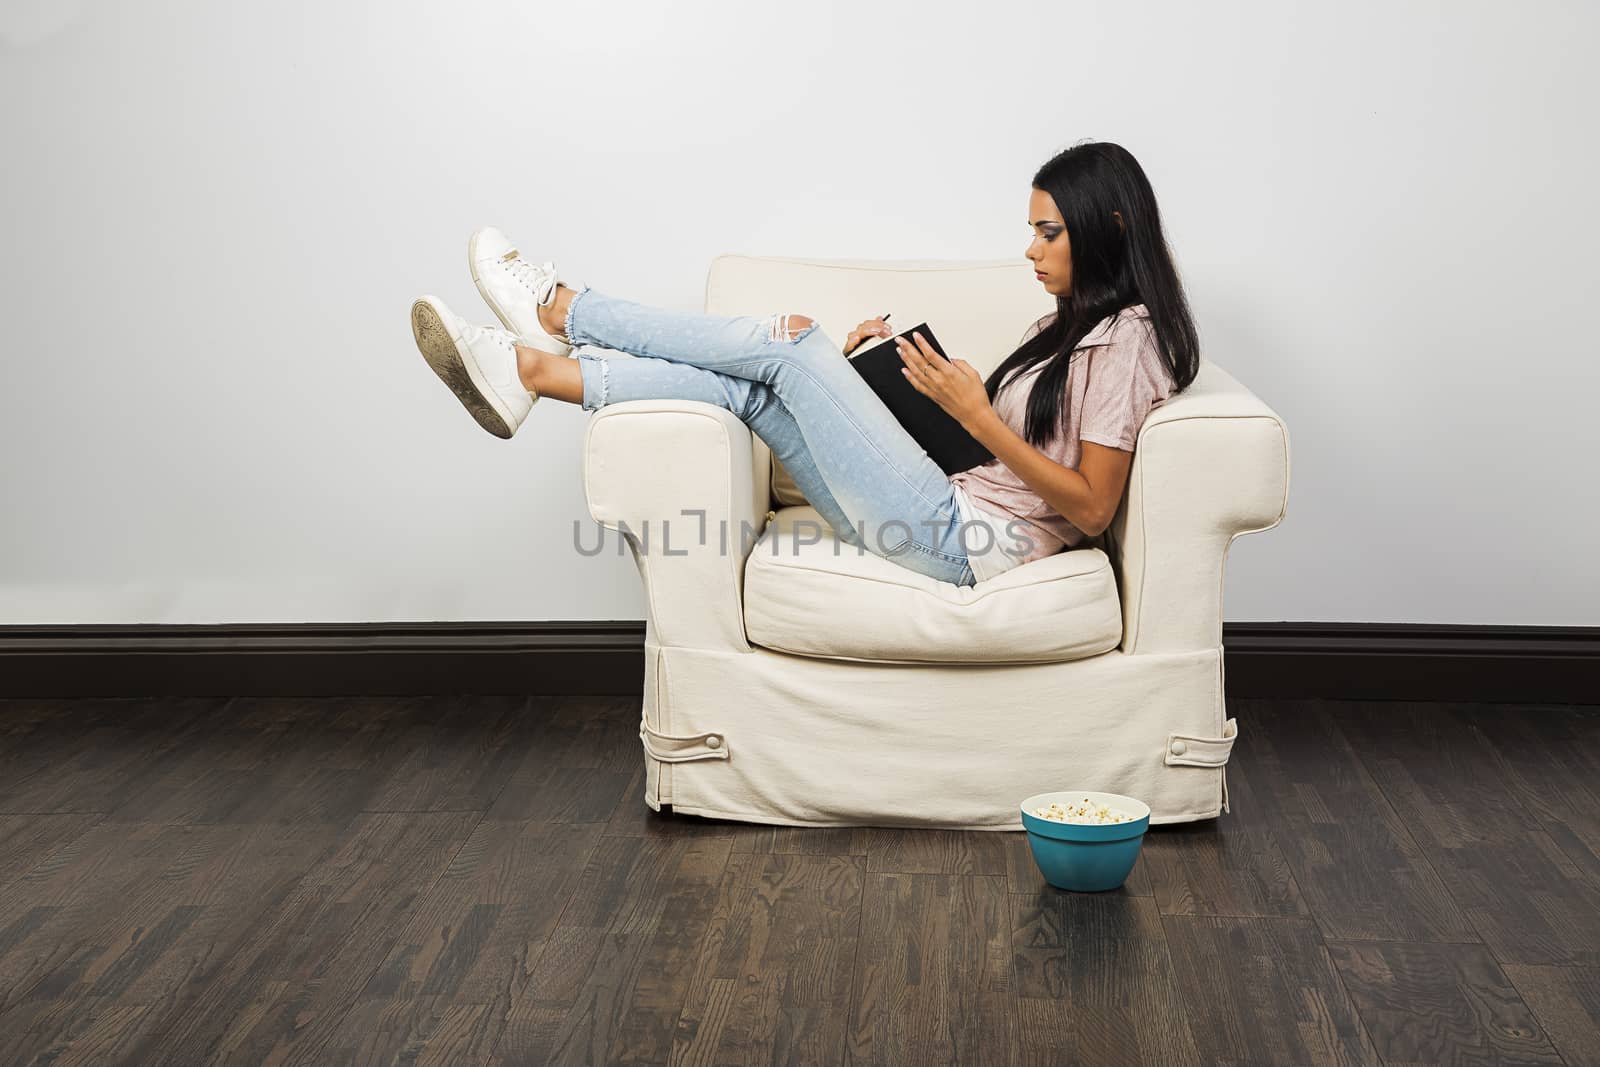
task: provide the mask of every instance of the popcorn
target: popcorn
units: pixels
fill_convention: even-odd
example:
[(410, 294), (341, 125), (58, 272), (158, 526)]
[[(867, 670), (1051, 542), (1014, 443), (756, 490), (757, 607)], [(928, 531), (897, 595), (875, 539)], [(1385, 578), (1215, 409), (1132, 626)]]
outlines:
[(1096, 804), (1086, 797), (1080, 802), (1069, 802), (1066, 806), (1053, 802), (1046, 806), (1037, 808), (1031, 813), (1040, 818), (1074, 824), (1107, 824), (1133, 821), (1133, 817), (1123, 812), (1115, 811), (1102, 804)]

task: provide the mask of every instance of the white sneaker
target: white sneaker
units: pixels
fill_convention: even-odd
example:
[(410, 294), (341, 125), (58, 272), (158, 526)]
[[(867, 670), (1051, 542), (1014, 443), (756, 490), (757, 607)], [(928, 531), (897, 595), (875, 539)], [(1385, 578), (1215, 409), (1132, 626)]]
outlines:
[(429, 295), (415, 301), (410, 315), (416, 343), (431, 368), (456, 395), (478, 423), (490, 433), (505, 440), (512, 437), (540, 397), (524, 385), (518, 373), (515, 336), (494, 327), (473, 325), (452, 312), (436, 297)]
[(474, 232), (469, 241), (469, 264), (474, 281), (484, 300), (508, 330), (519, 336), (524, 345), (562, 356), (569, 355), (573, 347), (567, 338), (548, 333), (539, 322), (538, 307), (554, 304), (558, 283), (576, 291), (583, 288), (582, 283), (560, 277), (555, 264), (549, 261), (537, 265), (523, 258), (505, 235), (496, 229), (486, 226)]

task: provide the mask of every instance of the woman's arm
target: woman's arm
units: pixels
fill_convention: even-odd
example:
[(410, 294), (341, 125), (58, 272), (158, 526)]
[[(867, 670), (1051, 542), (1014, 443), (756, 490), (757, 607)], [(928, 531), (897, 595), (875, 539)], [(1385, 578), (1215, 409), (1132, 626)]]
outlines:
[(1138, 433), (1150, 409), (1170, 395), (1170, 382), (1150, 330), (1117, 330), (1108, 345), (1093, 347), (1075, 373), (1087, 375), (1075, 428), (1081, 449), (1076, 471), (1055, 462), (1000, 420), (992, 407), (975, 419), (987, 435), (974, 434), (1026, 484), (1064, 518), (1091, 537), (1099, 535), (1112, 522), (1126, 487)]
[(1098, 536), (1110, 523), (1120, 502), (1131, 465), (1133, 452), (1081, 440), (1080, 469), (1074, 470), (1052, 460), (1007, 425), (991, 410), (976, 426), (965, 428), (1053, 509), (1089, 537)]

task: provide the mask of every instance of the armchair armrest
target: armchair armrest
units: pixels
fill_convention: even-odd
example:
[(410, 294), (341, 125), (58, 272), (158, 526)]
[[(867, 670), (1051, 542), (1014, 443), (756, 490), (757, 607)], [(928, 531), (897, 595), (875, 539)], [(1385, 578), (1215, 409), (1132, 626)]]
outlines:
[(1140, 430), (1126, 492), (1108, 532), (1118, 576), (1124, 619), (1124, 653), (1185, 651), (1221, 647), (1224, 580), (1227, 551), (1236, 537), (1278, 526), (1286, 512), (1290, 474), (1289, 437), (1281, 417), (1218, 365), (1203, 359), (1199, 375), (1189, 387), (1152, 411)]
[(754, 435), (738, 417), (726, 409), (700, 401), (654, 399), (622, 402), (602, 407), (591, 416), (583, 441), (583, 482), (587, 506), (595, 522), (624, 536), (641, 574), (647, 601), (647, 641), (658, 645), (748, 651), (742, 606), (744, 562), (767, 520), (769, 466), (755, 462)]

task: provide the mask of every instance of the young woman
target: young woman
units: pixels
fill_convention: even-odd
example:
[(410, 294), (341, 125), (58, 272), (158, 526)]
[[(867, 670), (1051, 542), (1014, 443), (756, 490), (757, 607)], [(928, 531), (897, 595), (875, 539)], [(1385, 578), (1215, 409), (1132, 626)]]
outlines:
[[(764, 440), (836, 536), (937, 580), (969, 586), (1097, 535), (1110, 523), (1123, 493), (1139, 428), (1151, 409), (1191, 384), (1198, 367), (1198, 338), (1162, 231), (1154, 193), (1139, 163), (1116, 143), (1084, 143), (1065, 149), (1033, 176), (1028, 215), (1033, 235), (1025, 253), (1057, 309), (1031, 326), (1019, 347), (984, 380), (964, 359), (944, 360), (922, 341), (899, 345), (905, 376), (995, 454), (990, 463), (947, 477), (843, 357), (868, 337), (894, 335), (880, 319), (863, 322), (840, 347), (804, 315), (718, 316), (662, 309), (624, 300), (561, 277), (554, 263), (527, 261), (503, 234), (489, 228), (473, 234), (468, 253), (477, 287), (506, 329), (472, 325), (429, 295), (412, 305), (413, 333), (427, 362), (486, 431), (510, 439), (541, 395), (580, 405), (586, 410), (635, 399), (693, 399), (728, 408)], [(638, 358), (613, 359), (574, 348), (612, 349)]]

